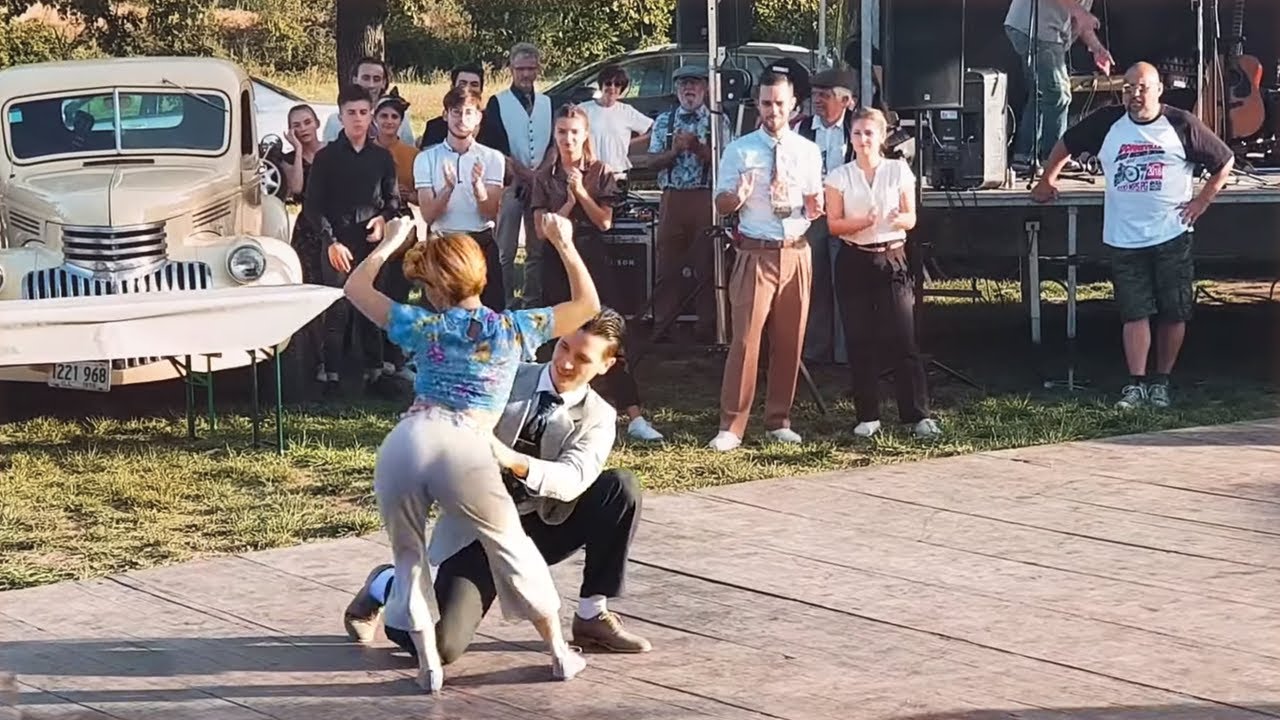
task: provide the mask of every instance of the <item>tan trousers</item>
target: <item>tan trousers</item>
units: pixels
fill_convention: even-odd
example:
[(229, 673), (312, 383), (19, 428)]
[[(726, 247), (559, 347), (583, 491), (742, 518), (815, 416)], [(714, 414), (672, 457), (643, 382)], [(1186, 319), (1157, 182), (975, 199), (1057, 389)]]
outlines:
[(763, 248), (747, 239), (737, 252), (728, 287), (732, 318), (732, 337), (722, 385), (720, 429), (744, 436), (756, 387), (759, 354), (764, 330), (769, 330), (769, 362), (766, 399), (765, 428), (771, 430), (789, 427), (791, 408), (794, 400), (808, 315), (812, 278), (812, 258), (810, 249), (802, 240), (787, 248)]

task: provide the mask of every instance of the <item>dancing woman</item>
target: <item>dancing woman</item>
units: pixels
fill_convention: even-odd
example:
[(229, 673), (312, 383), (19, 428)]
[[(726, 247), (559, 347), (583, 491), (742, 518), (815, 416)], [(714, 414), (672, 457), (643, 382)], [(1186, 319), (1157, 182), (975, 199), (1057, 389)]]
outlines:
[(558, 617), (560, 601), (546, 562), (523, 528), (492, 451), (493, 429), (505, 405), (519, 362), (552, 338), (578, 328), (601, 309), (596, 288), (574, 244), (568, 219), (551, 213), (542, 218), (542, 232), (563, 259), (571, 290), (569, 300), (554, 307), (496, 312), (483, 306), (479, 297), (485, 284), (486, 266), (480, 247), (469, 236), (456, 234), (433, 237), (408, 250), (403, 261), (405, 276), (420, 282), (435, 311), (394, 302), (373, 287), (377, 273), (409, 232), (403, 222), (348, 277), (345, 294), (362, 313), (379, 325), (417, 364), (414, 405), (381, 444), (375, 468), (374, 487), (380, 513), (391, 542), (395, 574), (385, 609), (385, 625), (408, 633), (418, 651), (418, 685), (434, 693), (443, 685), (443, 671), (435, 640), (431, 579), (426, 565), (426, 524), (431, 503), (472, 523), (490, 561), (501, 605), (507, 617), (528, 618), (551, 649), (553, 676), (567, 680), (585, 668), (585, 660), (565, 643)]
[(882, 153), (887, 131), (885, 115), (875, 108), (856, 111), (849, 133), (856, 159), (831, 171), (826, 180), (825, 195), (829, 232), (844, 241), (837, 254), (835, 270), (837, 295), (852, 376), (857, 423), (853, 434), (868, 438), (881, 430), (878, 384), (881, 363), (893, 367), (899, 419), (919, 438), (934, 438), (941, 430), (929, 414), (925, 369), (915, 336), (914, 284), (906, 256), (907, 232), (916, 226), (914, 176), (905, 160), (888, 158)]

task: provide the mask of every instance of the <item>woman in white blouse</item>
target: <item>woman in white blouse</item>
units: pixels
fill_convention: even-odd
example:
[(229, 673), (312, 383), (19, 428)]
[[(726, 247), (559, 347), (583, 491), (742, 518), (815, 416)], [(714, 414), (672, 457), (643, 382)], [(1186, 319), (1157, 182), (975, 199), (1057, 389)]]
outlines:
[(906, 256), (907, 232), (916, 226), (914, 176), (905, 160), (886, 158), (883, 151), (887, 130), (885, 116), (877, 109), (862, 109), (855, 114), (849, 135), (856, 159), (833, 170), (826, 179), (825, 198), (830, 233), (844, 240), (836, 259), (835, 280), (837, 298), (845, 330), (846, 348), (851, 368), (857, 422), (854, 435), (868, 438), (881, 430), (878, 376), (883, 365), (893, 368), (899, 417), (919, 437), (934, 437), (941, 433), (937, 423), (930, 417), (924, 364), (916, 342), (914, 316), (914, 287)]
[(633, 146), (642, 145), (647, 147), (653, 120), (639, 111), (633, 105), (619, 101), (631, 83), (625, 68), (611, 63), (601, 69), (597, 77), (599, 96), (591, 102), (580, 105), (588, 117), (592, 145), (599, 160), (604, 163), (621, 179), (625, 178), (632, 166), (629, 156)]

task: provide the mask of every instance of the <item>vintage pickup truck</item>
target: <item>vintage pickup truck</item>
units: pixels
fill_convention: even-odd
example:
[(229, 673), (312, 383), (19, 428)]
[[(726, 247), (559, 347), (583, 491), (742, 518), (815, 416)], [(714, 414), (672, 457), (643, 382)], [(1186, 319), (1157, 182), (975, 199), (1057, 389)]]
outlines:
[[(0, 299), (39, 302), (52, 298), (81, 298), (88, 306), (99, 296), (173, 291), (186, 292), (250, 285), (301, 284), (299, 260), (289, 244), (289, 217), (282, 201), (262, 190), (251, 78), (236, 64), (212, 58), (151, 57), (33, 64), (0, 70), (0, 117), (3, 121), (3, 152), (0, 156)], [(60, 387), (104, 391), (112, 386), (170, 379), (179, 374), (173, 363), (158, 357), (137, 357), (52, 365), (0, 367), (0, 381), (41, 382)], [(248, 365), (248, 353), (230, 351), (210, 359), (214, 371)]]

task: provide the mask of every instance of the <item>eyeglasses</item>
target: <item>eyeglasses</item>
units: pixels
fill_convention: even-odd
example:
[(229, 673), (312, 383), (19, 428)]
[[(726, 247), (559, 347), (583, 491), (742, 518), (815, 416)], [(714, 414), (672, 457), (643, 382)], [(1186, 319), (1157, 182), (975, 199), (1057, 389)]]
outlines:
[(624, 89), (627, 87), (627, 83), (622, 81), (616, 80), (608, 80), (601, 83), (601, 88), (610, 87), (615, 87), (619, 89)]
[(1158, 86), (1154, 85), (1139, 84), (1135, 85), (1126, 83), (1122, 87), (1123, 93), (1130, 95), (1136, 95), (1147, 94), (1148, 92), (1156, 90)]

